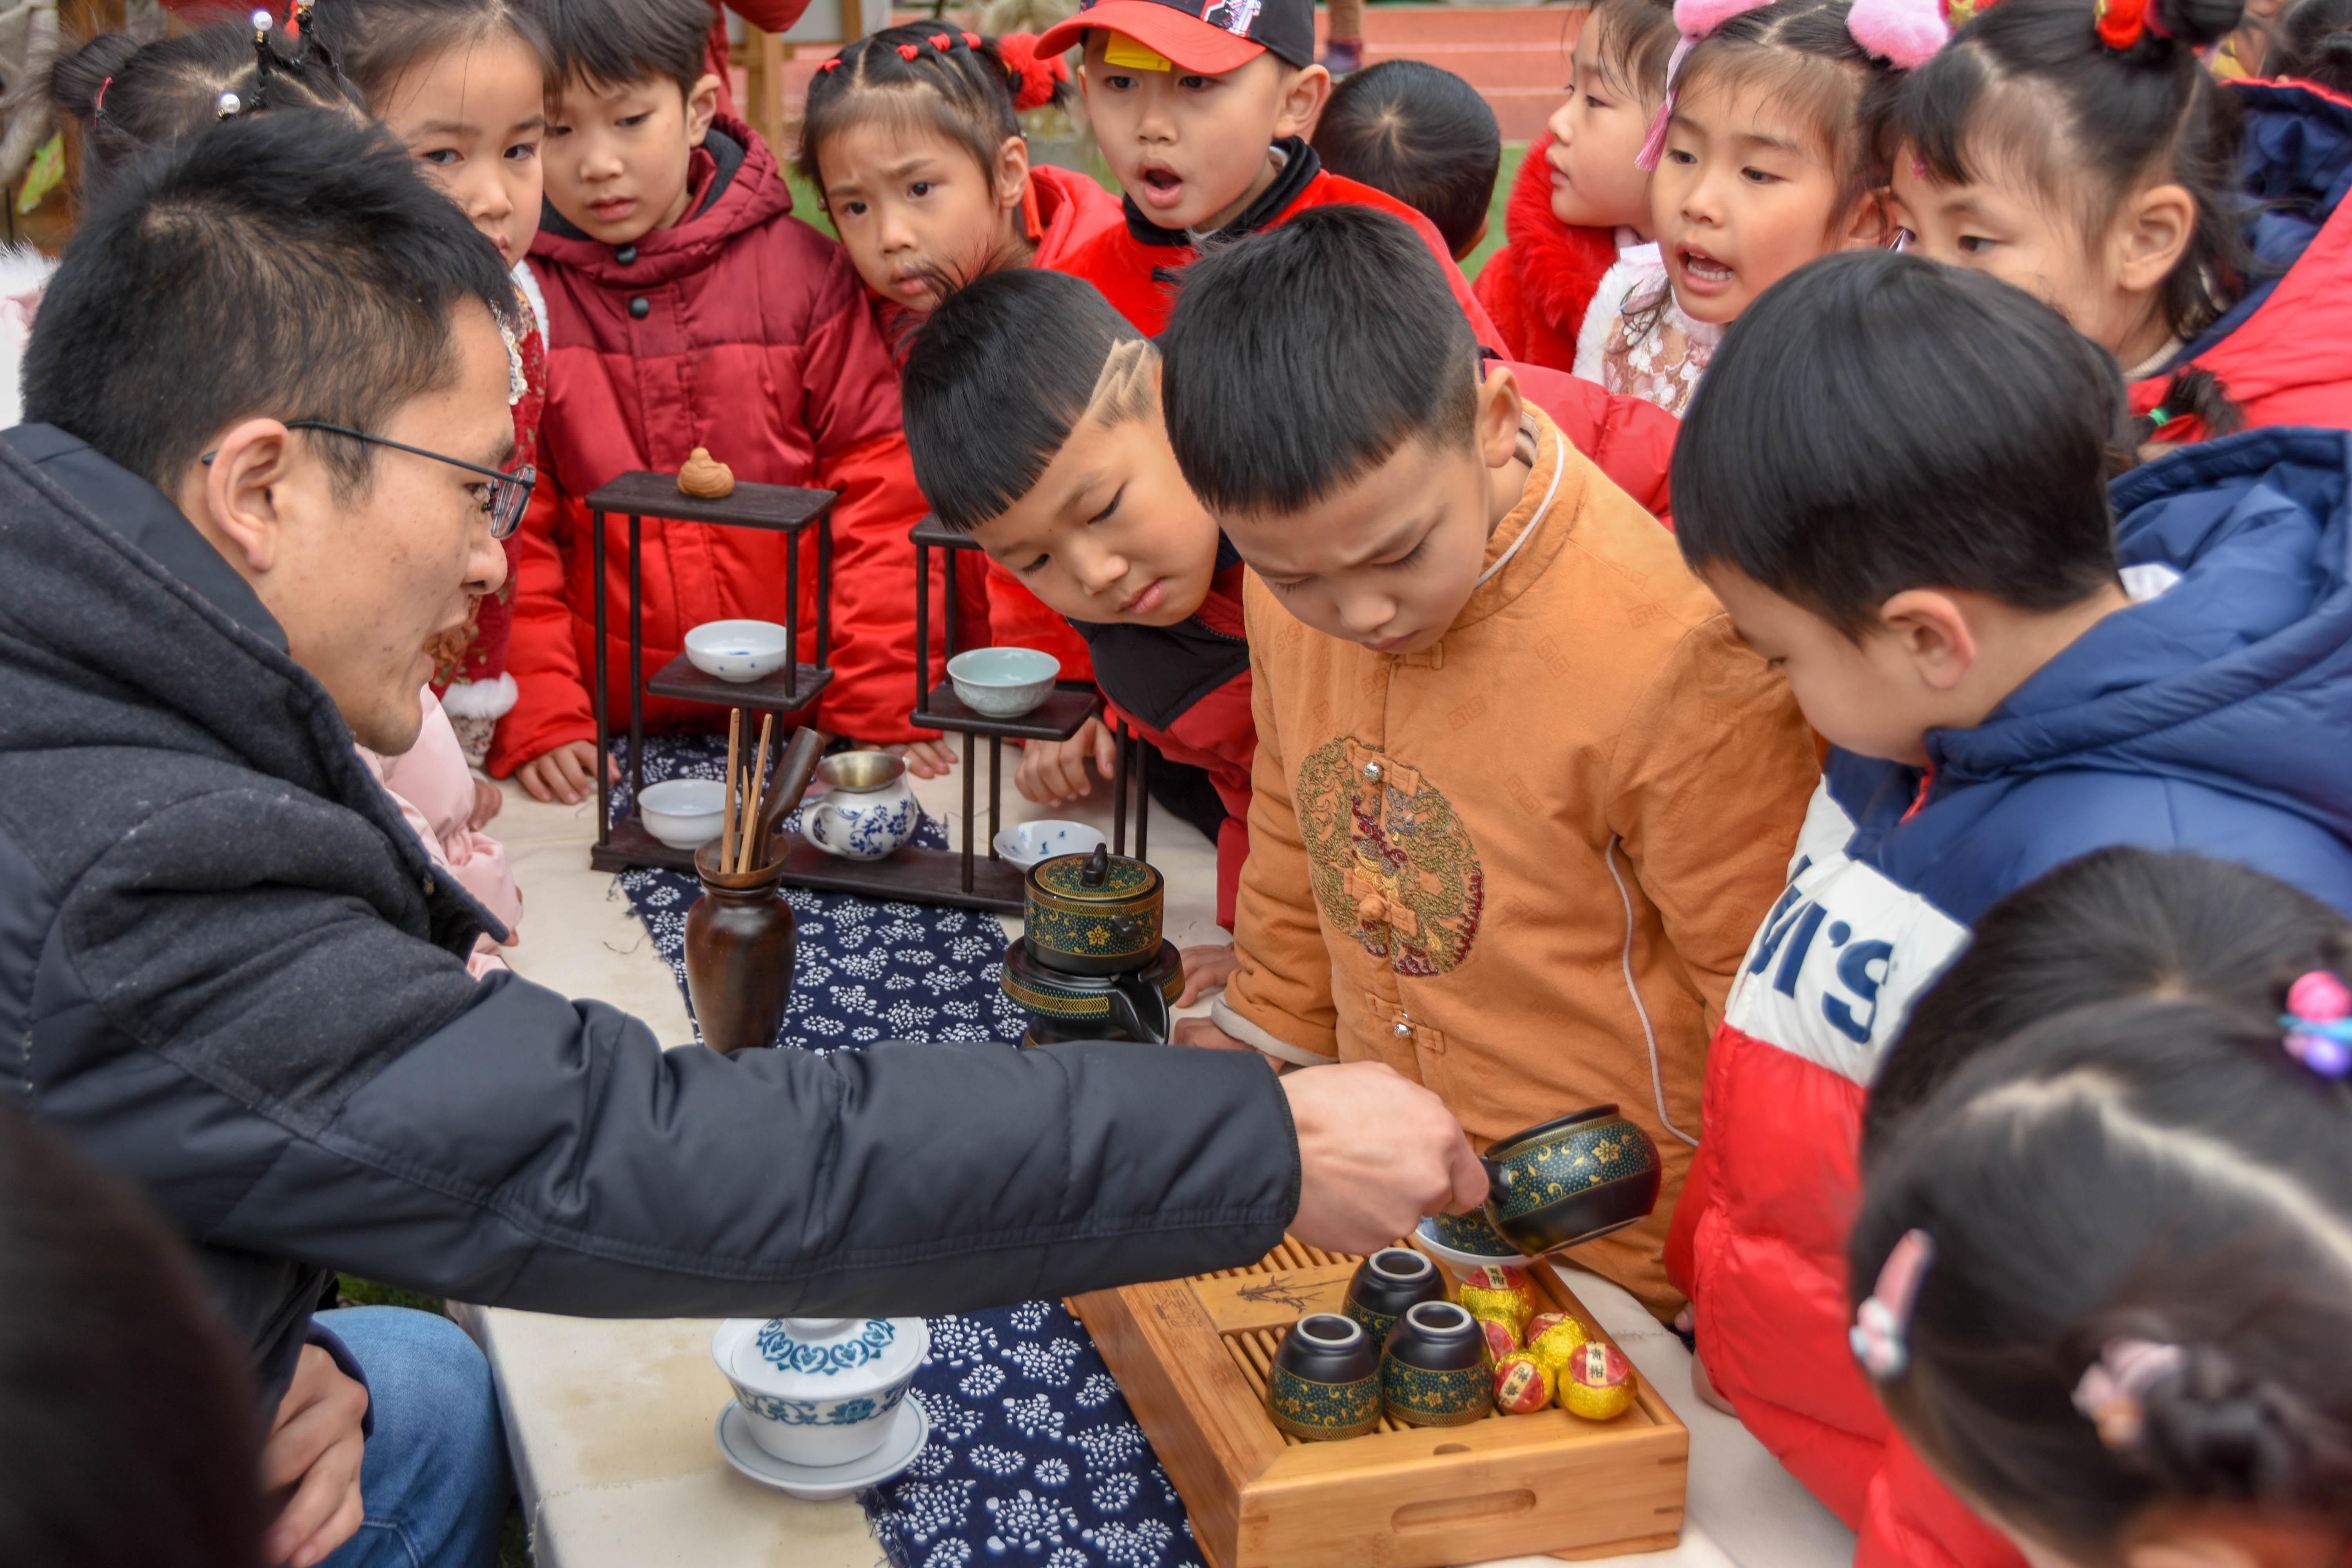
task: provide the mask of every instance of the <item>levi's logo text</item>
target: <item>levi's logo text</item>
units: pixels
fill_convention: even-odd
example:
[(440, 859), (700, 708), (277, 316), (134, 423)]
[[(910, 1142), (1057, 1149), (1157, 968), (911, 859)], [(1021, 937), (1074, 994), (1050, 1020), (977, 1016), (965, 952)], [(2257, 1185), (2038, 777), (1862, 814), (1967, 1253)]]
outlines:
[(1786, 888), (1754, 937), (1727, 1008), (1726, 1024), (1756, 1040), (1780, 1047), (1859, 1083), (1867, 1084), (1919, 994), (1967, 943), (1968, 929), (1922, 896), (1845, 853), (1854, 826), (1823, 784), (1811, 805)]

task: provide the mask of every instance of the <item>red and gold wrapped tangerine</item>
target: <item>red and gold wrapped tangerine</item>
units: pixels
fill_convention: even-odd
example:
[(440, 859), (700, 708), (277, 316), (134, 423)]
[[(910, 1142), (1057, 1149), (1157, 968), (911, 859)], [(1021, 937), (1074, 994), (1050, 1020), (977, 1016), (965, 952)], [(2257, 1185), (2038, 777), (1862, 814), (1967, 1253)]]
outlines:
[(1496, 1363), (1495, 1373), (1496, 1407), (1505, 1415), (1525, 1415), (1540, 1411), (1552, 1402), (1556, 1386), (1555, 1373), (1525, 1352), (1507, 1357)]
[(1532, 1316), (1523, 1330), (1524, 1342), (1531, 1346), (1548, 1331), (1563, 1323), (1573, 1324), (1577, 1321), (1570, 1314), (1559, 1311), (1538, 1311)]
[(1569, 1357), (1589, 1343), (1589, 1336), (1580, 1323), (1570, 1318), (1550, 1326), (1528, 1342), (1528, 1351), (1558, 1379), (1564, 1378)]
[(1634, 1388), (1631, 1366), (1622, 1353), (1611, 1346), (1592, 1342), (1573, 1352), (1557, 1381), (1557, 1402), (1572, 1414), (1588, 1420), (1609, 1420), (1623, 1413), (1633, 1402)]
[(1476, 1319), (1505, 1323), (1517, 1342), (1535, 1310), (1535, 1295), (1522, 1271), (1496, 1264), (1477, 1268), (1465, 1276), (1457, 1295), (1458, 1302)]
[(1480, 1319), (1480, 1322), (1485, 1334), (1492, 1359), (1498, 1363), (1505, 1358), (1521, 1353), (1522, 1346), (1506, 1323), (1490, 1319)]

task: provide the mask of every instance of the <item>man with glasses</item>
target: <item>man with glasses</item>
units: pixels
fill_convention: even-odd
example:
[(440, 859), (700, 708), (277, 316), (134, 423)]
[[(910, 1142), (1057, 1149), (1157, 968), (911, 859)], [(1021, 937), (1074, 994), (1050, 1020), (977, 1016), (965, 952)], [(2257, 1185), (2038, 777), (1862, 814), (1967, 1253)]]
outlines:
[(417, 735), (428, 643), (498, 587), (530, 476), (512, 474), (503, 265), (395, 146), (335, 115), (233, 119), (131, 176), (89, 217), (47, 289), (26, 363), (26, 424), (0, 435), (0, 1065), (8, 1087), (100, 1162), (134, 1175), (191, 1244), (227, 1320), (253, 1345), (269, 1435), (258, 1460), (277, 1513), (268, 1561), (478, 1563), (493, 1545), (504, 1489), (488, 1378), (450, 1373), (447, 1340), (370, 1327), (339, 1363), (309, 1325), (327, 1268), (466, 1300), (590, 1316), (931, 1313), (1249, 1262), (1289, 1228), (1326, 1247), (1367, 1249), (1431, 1210), (1482, 1198), (1486, 1178), (1435, 1097), (1378, 1067), (1323, 1067), (1276, 1079), (1253, 1055), (1098, 1044), (1048, 1047), (887, 1044), (841, 1054), (667, 1052), (636, 1020), (505, 974), (473, 982), (463, 958), (492, 921), (436, 869), (351, 745), (397, 754)]

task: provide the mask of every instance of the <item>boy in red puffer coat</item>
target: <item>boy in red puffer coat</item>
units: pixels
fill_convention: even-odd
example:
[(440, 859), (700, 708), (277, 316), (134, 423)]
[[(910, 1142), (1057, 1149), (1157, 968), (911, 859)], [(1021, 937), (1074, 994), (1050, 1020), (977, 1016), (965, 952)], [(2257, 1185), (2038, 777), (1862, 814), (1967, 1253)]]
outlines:
[[(547, 305), (549, 394), (542, 428), (541, 489), (524, 526), (509, 662), (520, 696), (499, 727), (489, 766), (541, 798), (582, 799), (594, 781), (593, 595), (586, 496), (624, 471), (677, 471), (697, 446), (732, 468), (738, 480), (835, 489), (830, 663), (836, 676), (802, 721), (865, 743), (904, 749), (921, 777), (945, 771), (946, 748), (908, 722), (914, 699), (911, 527), (925, 510), (907, 463), (895, 375), (846, 256), (791, 215), (791, 190), (771, 153), (741, 122), (715, 117), (717, 80), (702, 71), (707, 11), (700, 0), (538, 0), (563, 83), (546, 144), (547, 214), (530, 258)], [(736, 616), (784, 621), (787, 551), (802, 550), (801, 658), (814, 658), (815, 539), (646, 518), (643, 525), (643, 626), (647, 670), (674, 658), (693, 625)], [(625, 518), (608, 518), (610, 712), (627, 711)], [(655, 730), (709, 725), (719, 710), (647, 697), (646, 721)], [(976, 580), (961, 612), (978, 635), (988, 622)]]

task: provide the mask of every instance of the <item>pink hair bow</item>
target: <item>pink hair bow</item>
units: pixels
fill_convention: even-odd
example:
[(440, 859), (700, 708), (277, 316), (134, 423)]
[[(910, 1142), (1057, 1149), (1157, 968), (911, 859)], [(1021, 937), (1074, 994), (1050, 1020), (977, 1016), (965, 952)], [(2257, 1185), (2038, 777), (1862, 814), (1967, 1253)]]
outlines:
[[(1915, 69), (1947, 43), (1950, 33), (1937, 0), (1853, 0), (1848, 14), (1848, 30), (1862, 48), (1904, 70)], [(1773, 0), (1677, 0), (1673, 13), (1681, 36), (1668, 63), (1665, 92), (1635, 162), (1643, 171), (1654, 171), (1661, 160), (1675, 104), (1676, 79), (1692, 48), (1734, 17), (1770, 4)]]
[(1936, 1255), (1933, 1238), (1924, 1229), (1913, 1228), (1900, 1237), (1884, 1262), (1872, 1295), (1862, 1302), (1849, 1333), (1849, 1345), (1860, 1364), (1878, 1382), (1889, 1382), (1902, 1375), (1909, 1364), (1908, 1331), (1918, 1292)]
[(2145, 1422), (2144, 1398), (2155, 1384), (2181, 1371), (2187, 1364), (2187, 1352), (2179, 1345), (2133, 1339), (2120, 1339), (2106, 1342), (2100, 1358), (2084, 1370), (2072, 1400), (2078, 1411), (2094, 1423), (2105, 1447), (2125, 1451), (2137, 1445)]

